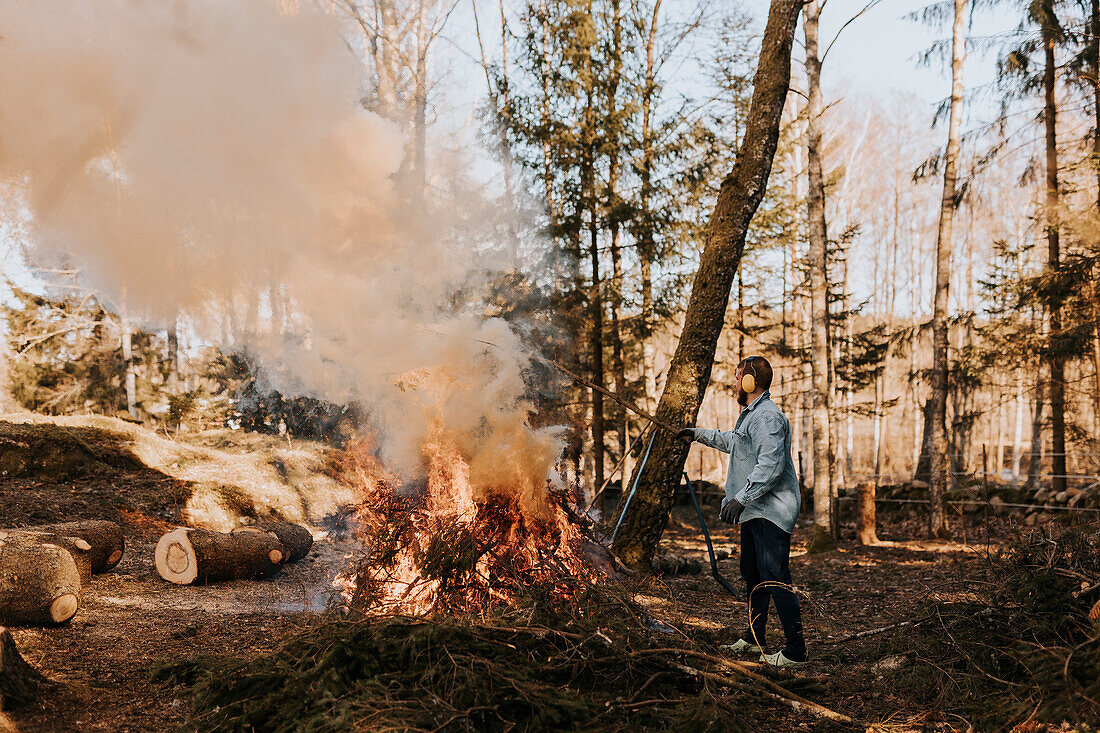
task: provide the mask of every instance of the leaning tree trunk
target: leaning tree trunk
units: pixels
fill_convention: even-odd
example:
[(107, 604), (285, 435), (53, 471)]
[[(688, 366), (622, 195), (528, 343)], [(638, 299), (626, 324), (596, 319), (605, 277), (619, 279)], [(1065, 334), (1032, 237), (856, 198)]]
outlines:
[(966, 0), (954, 0), (954, 17), (952, 47), (952, 87), (948, 142), (944, 163), (944, 173), (939, 222), (936, 244), (936, 283), (932, 327), (933, 335), (932, 390), (930, 415), (930, 489), (931, 505), (929, 517), (930, 536), (943, 539), (949, 536), (944, 503), (951, 481), (951, 474), (946, 431), (946, 407), (948, 387), (948, 330), (947, 315), (950, 280), (950, 262), (952, 243), (952, 228), (956, 195), (956, 174), (960, 145), (961, 110), (963, 89), (962, 70), (965, 53), (964, 28)]
[(818, 20), (820, 8), (817, 0), (806, 3), (804, 26), (808, 88), (807, 107), (807, 146), (808, 178), (807, 199), (811, 320), (811, 369), (814, 532), (809, 551), (819, 552), (835, 548), (833, 506), (834, 448), (830, 423), (830, 375), (827, 242), (822, 155), (820, 70), (821, 64), (818, 54)]
[[(780, 122), (789, 86), (791, 49), (802, 0), (772, 0), (763, 40), (745, 132), (733, 169), (723, 182), (708, 227), (705, 245), (689, 300), (680, 340), (669, 364), (665, 386), (655, 416), (670, 425), (693, 425), (709, 381), (717, 343), (722, 330), (731, 288), (739, 265), (748, 227), (763, 197), (777, 144)], [(627, 511), (620, 505), (621, 525), (612, 549), (624, 563), (634, 568), (650, 570), (655, 548), (666, 526), (670, 510), (688, 452), (688, 444), (663, 430), (657, 432), (649, 458), (639, 477), (637, 491)]]
[[(1043, 0), (1043, 19), (1041, 26), (1045, 57), (1045, 65), (1043, 78), (1046, 157), (1046, 196), (1045, 217), (1048, 245), (1048, 266), (1052, 273), (1058, 269), (1060, 260), (1059, 221), (1059, 190), (1056, 122), (1055, 77), (1056, 69), (1054, 52), (1056, 40), (1053, 0)], [(1066, 485), (1064, 358), (1057, 343), (1061, 336), (1062, 322), (1060, 294), (1052, 293), (1049, 311), (1048, 351), (1049, 355), (1051, 419), (1052, 433), (1052, 494), (1065, 491)]]

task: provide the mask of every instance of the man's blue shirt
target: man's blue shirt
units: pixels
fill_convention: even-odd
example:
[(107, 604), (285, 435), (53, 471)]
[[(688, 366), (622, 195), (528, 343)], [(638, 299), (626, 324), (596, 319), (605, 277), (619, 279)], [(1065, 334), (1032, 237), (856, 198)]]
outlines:
[(770, 398), (770, 392), (766, 391), (741, 412), (733, 430), (723, 431), (695, 428), (694, 436), (695, 441), (730, 454), (722, 507), (733, 497), (746, 506), (738, 522), (743, 522), (756, 518), (765, 518), (788, 533), (792, 533), (801, 507), (801, 493), (791, 453), (791, 429), (786, 417)]

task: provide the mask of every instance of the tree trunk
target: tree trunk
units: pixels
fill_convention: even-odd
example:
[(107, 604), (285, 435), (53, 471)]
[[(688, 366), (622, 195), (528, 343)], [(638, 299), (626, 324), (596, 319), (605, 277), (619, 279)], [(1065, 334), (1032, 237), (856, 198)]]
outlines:
[(1023, 380), (1023, 370), (1017, 368), (1016, 373), (1015, 425), (1013, 444), (1012, 475), (1013, 482), (1018, 482), (1021, 475), (1021, 461), (1024, 445), (1023, 441), (1024, 415), (1026, 408)]
[[(1055, 36), (1053, 0), (1042, 0), (1043, 21), (1041, 27), (1045, 61), (1043, 80), (1046, 159), (1046, 195), (1045, 218), (1048, 246), (1048, 267), (1052, 272), (1057, 270), (1060, 262), (1059, 219), (1059, 188), (1056, 125), (1055, 73)], [(1066, 490), (1065, 401), (1064, 358), (1060, 351), (1059, 340), (1061, 336), (1062, 320), (1060, 296), (1053, 292), (1049, 306), (1049, 335), (1048, 339), (1052, 436), (1052, 493), (1058, 493)]]
[[(680, 340), (670, 363), (664, 389), (655, 414), (658, 419), (674, 426), (693, 424), (709, 382), (717, 341), (723, 327), (732, 284), (738, 269), (748, 227), (764, 194), (778, 140), (781, 118), (789, 86), (791, 49), (802, 0), (772, 0), (764, 35), (744, 135), (732, 171), (723, 182), (708, 227), (699, 268), (692, 287)], [(650, 570), (655, 548), (666, 526), (673, 499), (689, 448), (687, 443), (663, 431), (657, 432), (648, 462), (639, 476), (638, 490), (627, 512), (620, 504), (621, 526), (612, 550), (628, 567)]]
[[(626, 396), (626, 383), (621, 323), (622, 295), (624, 280), (620, 242), (619, 153), (622, 144), (621, 129), (618, 119), (620, 111), (617, 107), (617, 94), (622, 72), (622, 18), (620, 0), (612, 0), (612, 70), (607, 89), (607, 114), (612, 120), (607, 129), (609, 151), (608, 160), (607, 198), (606, 202), (612, 264), (612, 277), (610, 290), (612, 354), (612, 377), (616, 394)], [(615, 411), (615, 421), (619, 455), (625, 458), (627, 451), (627, 411), (618, 405)]]
[(791, 271), (791, 288), (790, 295), (792, 306), (791, 350), (796, 356), (796, 360), (790, 368), (795, 377), (791, 381), (800, 386), (793, 396), (792, 449), (795, 459), (800, 487), (805, 486), (805, 468), (802, 463), (804, 422), (803, 407), (803, 387), (800, 373), (805, 362), (805, 357), (802, 351), (802, 319), (801, 299), (797, 294), (798, 288), (795, 281), (795, 241), (793, 237), (790, 246), (791, 250), (789, 258)]
[(872, 546), (879, 544), (879, 539), (877, 535), (877, 528), (876, 507), (875, 503), (876, 495), (875, 481), (863, 481), (857, 485), (857, 499), (858, 503), (857, 516), (857, 540), (861, 545)]
[(1045, 387), (1041, 374), (1035, 382), (1035, 395), (1032, 422), (1032, 429), (1028, 476), (1026, 486), (1033, 489), (1038, 485), (1041, 474), (1044, 448), (1043, 439), (1043, 414), (1045, 399)]
[[(44, 690), (53, 684), (23, 658), (19, 651), (9, 630), (0, 626), (0, 711), (7, 711), (19, 708), (36, 701), (40, 697)], [(0, 723), (4, 719), (0, 715)]]
[[(1093, 164), (1096, 170), (1097, 186), (1097, 206), (1100, 211), (1100, 0), (1091, 0), (1090, 22), (1092, 34), (1090, 45), (1090, 51), (1094, 90), (1094, 117)], [(1095, 440), (1100, 441), (1100, 289), (1094, 276), (1093, 282), (1092, 313), (1093, 322), (1092, 355), (1094, 378), (1093, 400), (1094, 434)]]
[(72, 522), (58, 523), (24, 528), (19, 531), (48, 532), (64, 536), (79, 538), (90, 544), (90, 560), (93, 573), (103, 573), (115, 567), (122, 559), (125, 549), (125, 542), (122, 528), (117, 523), (105, 520), (82, 520)]
[(663, 0), (655, 0), (646, 41), (646, 70), (641, 102), (642, 121), (641, 136), (642, 157), (639, 168), (640, 186), (639, 199), (641, 227), (638, 236), (638, 253), (641, 263), (641, 331), (646, 409), (653, 409), (657, 399), (656, 373), (654, 367), (655, 350), (653, 340), (654, 307), (652, 289), (652, 264), (656, 257), (653, 218), (651, 199), (653, 191), (652, 176), (655, 143), (652, 125), (652, 108), (656, 91), (656, 55), (655, 50), (659, 13)]
[(873, 423), (873, 469), (874, 477), (873, 481), (876, 489), (880, 482), (881, 470), (882, 426), (882, 414), (883, 408), (882, 404), (883, 380), (881, 375), (875, 377), (874, 386)]
[(1005, 412), (1002, 403), (1003, 394), (994, 395), (990, 393), (991, 403), (995, 401), (996, 405), (995, 413), (997, 422), (996, 429), (996, 450), (995, 448), (996, 462), (994, 475), (999, 481), (1004, 464), (1004, 439), (1005, 435), (1004, 414)]
[(949, 538), (944, 502), (946, 493), (951, 485), (951, 465), (949, 457), (946, 430), (946, 407), (948, 388), (948, 306), (952, 241), (952, 231), (956, 194), (956, 171), (960, 145), (961, 110), (963, 90), (962, 73), (965, 50), (964, 28), (966, 0), (954, 0), (954, 16), (952, 46), (952, 87), (948, 141), (944, 162), (944, 177), (936, 245), (936, 276), (934, 306), (932, 325), (933, 336), (931, 409), (928, 416), (930, 423), (930, 495), (929, 534), (935, 538)]
[(167, 366), (168, 370), (167, 383), (168, 393), (176, 396), (179, 392), (179, 346), (177, 328), (174, 320), (167, 332)]
[(122, 304), (120, 316), (121, 340), (121, 348), (124, 365), (124, 387), (127, 411), (131, 419), (135, 420), (139, 419), (136, 400), (136, 375), (134, 358), (132, 346), (132, 330), (128, 315), (128, 309), (126, 300), (125, 288), (122, 294)]
[(289, 522), (259, 522), (253, 525), (242, 526), (232, 530), (232, 533), (246, 532), (267, 533), (273, 534), (280, 542), (285, 561), (289, 564), (296, 563), (307, 556), (313, 544), (313, 537), (307, 528), (301, 525)]
[(280, 569), (286, 558), (279, 537), (272, 532), (243, 532), (224, 534), (201, 529), (178, 528), (163, 535), (158, 542), (154, 555), (155, 566), (162, 579), (178, 584), (205, 583), (224, 580), (253, 579), (272, 575)]
[(53, 545), (61, 548), (68, 552), (76, 565), (82, 588), (86, 588), (90, 583), (92, 574), (91, 551), (91, 545), (86, 541), (80, 538), (63, 535), (48, 531), (18, 530), (0, 530), (0, 542)]
[(808, 80), (807, 133), (808, 186), (807, 197), (811, 316), (812, 429), (813, 457), (814, 536), (809, 547), (814, 551), (825, 551), (835, 546), (833, 511), (833, 445), (830, 421), (830, 377), (827, 241), (820, 125), (821, 107), (820, 76), (821, 63), (818, 57), (818, 21), (820, 9), (817, 0), (812, 0), (805, 5), (804, 29), (806, 52), (806, 68)]
[(69, 552), (57, 545), (5, 540), (0, 543), (0, 625), (51, 625), (64, 623), (73, 617), (79, 609), (82, 586), (77, 566)]
[[(589, 222), (591, 275), (590, 306), (590, 338), (592, 383), (600, 387), (604, 386), (603, 306), (598, 237), (598, 223), (595, 207), (594, 184), (592, 184), (593, 172), (589, 174), (590, 218)], [(605, 443), (604, 396), (601, 391), (592, 388), (591, 393), (592, 402), (593, 486), (598, 487), (602, 485), (604, 478)]]
[(414, 82), (413, 159), (413, 195), (416, 201), (423, 201), (426, 194), (426, 114), (428, 91), (428, 56), (431, 39), (431, 30), (425, 17), (429, 0), (419, 0), (416, 33), (416, 47), (417, 53), (414, 71)]

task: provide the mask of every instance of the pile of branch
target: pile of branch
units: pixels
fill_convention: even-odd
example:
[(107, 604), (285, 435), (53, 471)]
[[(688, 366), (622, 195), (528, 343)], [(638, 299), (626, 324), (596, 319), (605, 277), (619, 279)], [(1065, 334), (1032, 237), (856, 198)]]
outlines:
[(912, 654), (916, 660), (899, 674), (894, 683), (911, 689), (913, 694), (940, 709), (966, 716), (978, 729), (1007, 729), (1024, 721), (1057, 725), (1065, 721), (1100, 726), (1100, 660), (1100, 612), (1092, 615), (1100, 600), (1100, 526), (1094, 525), (1064, 530), (1049, 526), (1029, 531), (1013, 545), (991, 557), (984, 571), (960, 580), (924, 603), (913, 625), (891, 642), (894, 651)]
[(367, 551), (362, 555), (350, 607), (377, 615), (410, 613), (404, 600), (429, 595), (432, 611), (451, 615), (474, 614), (510, 604), (518, 597), (528, 594), (566, 601), (576, 597), (593, 581), (612, 569), (604, 550), (589, 542), (587, 520), (575, 513), (566, 494), (550, 493), (549, 517), (525, 516), (515, 497), (496, 495), (478, 503), (473, 517), (440, 516), (429, 509), (421, 498), (408, 498), (380, 491), (358, 508), (359, 529)]
[(169, 531), (159, 539), (154, 555), (156, 569), (163, 579), (178, 584), (206, 583), (229, 580), (256, 579), (270, 577), (279, 571), (285, 563), (296, 563), (307, 555), (313, 544), (312, 536), (306, 527), (287, 522), (267, 522), (238, 528), (230, 533), (219, 533), (204, 529), (180, 528)]
[(794, 676), (772, 679), (757, 665), (736, 663), (688, 646), (670, 646), (670, 637), (647, 631), (633, 622), (628, 604), (605, 596), (592, 602), (620, 609), (613, 615), (605, 608), (590, 608), (600, 620), (558, 617), (556, 627), (538, 623), (546, 612), (531, 606), (495, 618), (419, 619), (397, 617), (323, 621), (293, 638), (279, 651), (267, 657), (230, 661), (191, 660), (162, 667), (154, 675), (155, 681), (191, 687), (199, 726), (213, 730), (594, 730), (755, 730), (783, 728), (776, 716), (807, 716), (850, 725), (851, 719), (813, 702), (793, 690), (806, 682)]
[(124, 542), (121, 528), (113, 522), (91, 520), (0, 531), (0, 625), (52, 625), (69, 621), (79, 609), (83, 588), (87, 587), (93, 573), (101, 573), (113, 568), (121, 559), (124, 552)]

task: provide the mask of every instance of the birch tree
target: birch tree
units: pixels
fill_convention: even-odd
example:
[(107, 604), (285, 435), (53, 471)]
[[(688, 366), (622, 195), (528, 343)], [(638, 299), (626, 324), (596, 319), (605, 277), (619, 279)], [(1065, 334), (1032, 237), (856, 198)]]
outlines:
[(931, 507), (929, 515), (929, 530), (932, 537), (942, 538), (949, 536), (944, 505), (944, 498), (952, 480), (946, 431), (946, 409), (948, 389), (948, 307), (953, 221), (957, 198), (956, 179), (959, 154), (963, 88), (962, 74), (965, 55), (964, 27), (966, 0), (954, 0), (954, 17), (952, 29), (952, 87), (949, 117), (948, 142), (944, 157), (943, 182), (935, 255), (936, 271), (934, 304), (932, 324), (933, 338), (933, 355), (931, 379), (932, 393), (928, 410), (930, 423), (930, 485)]
[(810, 287), (812, 410), (814, 535), (810, 546), (813, 551), (825, 551), (835, 546), (833, 527), (833, 451), (830, 421), (828, 275), (824, 180), (821, 156), (822, 136), (820, 127), (822, 110), (820, 82), (821, 63), (818, 54), (818, 33), (820, 8), (818, 0), (811, 0), (805, 5), (804, 30), (806, 54), (807, 94), (807, 203)]

